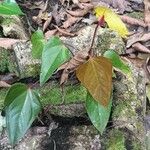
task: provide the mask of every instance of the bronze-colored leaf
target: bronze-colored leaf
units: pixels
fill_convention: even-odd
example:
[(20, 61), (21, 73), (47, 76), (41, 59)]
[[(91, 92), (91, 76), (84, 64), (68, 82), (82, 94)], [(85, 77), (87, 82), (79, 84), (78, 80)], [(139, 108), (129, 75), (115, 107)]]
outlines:
[(77, 52), (77, 53), (72, 59), (71, 58), (69, 62), (64, 64), (58, 68), (58, 70), (63, 69), (64, 69), (63, 74), (62, 72), (60, 83), (61, 85), (67, 81), (69, 73), (70, 73), (76, 70), (77, 67), (87, 61), (88, 57), (88, 52), (84, 51), (81, 51)]
[(109, 104), (110, 97), (112, 86), (112, 65), (110, 61), (108, 59), (101, 56), (97, 57), (94, 57), (90, 58), (87, 62), (81, 65), (77, 68), (76, 73), (77, 77), (82, 84), (87, 88), (89, 92), (95, 100), (99, 102), (101, 105), (106, 106)]

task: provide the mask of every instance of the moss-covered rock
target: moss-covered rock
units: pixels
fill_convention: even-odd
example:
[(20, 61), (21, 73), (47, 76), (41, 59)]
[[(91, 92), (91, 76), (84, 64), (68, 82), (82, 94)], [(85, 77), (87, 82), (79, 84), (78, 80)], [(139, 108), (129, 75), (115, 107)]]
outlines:
[[(61, 89), (58, 83), (54, 82), (51, 82), (42, 87), (36, 87), (36, 90), (40, 92), (41, 97), (40, 101), (41, 99), (42, 106), (49, 106), (49, 110), (48, 113), (61, 116), (69, 116), (67, 117), (76, 116), (80, 116), (84, 114), (86, 112), (83, 104), (81, 104), (85, 101), (86, 97), (86, 89), (82, 86), (78, 84), (79, 85), (69, 85), (65, 87), (64, 88), (64, 92), (62, 93)], [(3, 107), (4, 99), (8, 89), (0, 89), (0, 109), (4, 108)]]
[(126, 150), (125, 143), (125, 139), (124, 134), (120, 131), (116, 129), (112, 130), (109, 134), (109, 137), (105, 144), (106, 146), (104, 147), (108, 150)]

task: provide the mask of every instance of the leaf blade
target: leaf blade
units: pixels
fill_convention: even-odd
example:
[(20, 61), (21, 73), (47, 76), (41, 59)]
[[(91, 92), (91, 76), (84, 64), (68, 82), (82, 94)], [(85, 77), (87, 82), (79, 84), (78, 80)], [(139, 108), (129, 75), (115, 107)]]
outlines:
[(15, 0), (5, 0), (5, 1), (0, 3), (0, 14), (9, 15), (24, 15), (24, 13), (23, 13), (18, 5)]
[(112, 96), (107, 107), (105, 107), (97, 102), (97, 100), (96, 102), (88, 91), (86, 101), (86, 109), (89, 117), (92, 123), (101, 134), (103, 133), (105, 129), (109, 119), (112, 105)]
[(42, 62), (40, 78), (40, 85), (43, 85), (50, 77), (57, 68), (62, 64), (67, 61), (70, 57), (70, 53), (69, 51), (64, 45), (58, 37), (52, 37), (48, 42), (44, 48), (42, 55)]
[(96, 14), (96, 15), (98, 18), (103, 16), (104, 14), (104, 18), (108, 25), (110, 29), (111, 29), (119, 33), (119, 35), (123, 37), (124, 38), (129, 34), (128, 30), (125, 25), (122, 21), (119, 16), (110, 9), (106, 7), (102, 6), (100, 7), (96, 7), (94, 10)]
[[(24, 88), (25, 86), (26, 85), (22, 85), (24, 89), (24, 91), (21, 93), (17, 93), (16, 97), (9, 101), (11, 101), (11, 103), (5, 108), (6, 116), (6, 124), (8, 135), (10, 142), (10, 143), (14, 145), (20, 138), (22, 138), (37, 116), (38, 114), (41, 110), (41, 105), (39, 100), (39, 96), (36, 92), (31, 90), (32, 89)], [(9, 98), (11, 98), (11, 95), (13, 95), (13, 90), (14, 92), (13, 85), (10, 89), (8, 94), (10, 95)], [(18, 89), (21, 85), (16, 83), (15, 88), (18, 86)]]
[(44, 49), (44, 44), (45, 46), (46, 42), (44, 38), (44, 34), (43, 34), (42, 30), (37, 30), (37, 31), (33, 33), (31, 37), (32, 49), (32, 56), (35, 58), (41, 58), (43, 49)]
[(113, 66), (118, 69), (123, 73), (128, 75), (132, 74), (131, 73), (130, 67), (123, 62), (118, 54), (113, 50), (107, 50), (104, 54), (103, 56), (111, 60)]
[(79, 66), (77, 70), (76, 71), (76, 75), (80, 82), (87, 88), (89, 92), (93, 97), (94, 99), (104, 106), (106, 106), (108, 105), (111, 91), (112, 83), (112, 65), (110, 61), (108, 59), (101, 56), (97, 57), (90, 58), (86, 63), (85, 63)]

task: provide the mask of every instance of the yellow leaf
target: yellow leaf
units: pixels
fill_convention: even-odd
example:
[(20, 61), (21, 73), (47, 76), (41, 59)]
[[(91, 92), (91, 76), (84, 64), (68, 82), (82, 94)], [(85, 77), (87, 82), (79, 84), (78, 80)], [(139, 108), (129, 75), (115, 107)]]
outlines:
[(96, 7), (94, 10), (97, 18), (104, 16), (104, 18), (108, 25), (110, 29), (111, 29), (119, 33), (119, 35), (123, 37), (124, 38), (129, 34), (128, 30), (125, 25), (117, 14), (110, 9), (106, 7)]
[(110, 61), (108, 59), (101, 56), (97, 57), (94, 57), (90, 58), (87, 62), (79, 66), (76, 72), (77, 77), (81, 83), (85, 86), (94, 99), (100, 103), (101, 105), (106, 106), (109, 104), (110, 97), (112, 86), (112, 65)]

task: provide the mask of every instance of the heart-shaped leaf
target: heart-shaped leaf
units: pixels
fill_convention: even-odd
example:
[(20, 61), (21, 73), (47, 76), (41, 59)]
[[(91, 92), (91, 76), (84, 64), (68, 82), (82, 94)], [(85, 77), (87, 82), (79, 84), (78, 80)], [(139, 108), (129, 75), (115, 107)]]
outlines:
[(4, 0), (4, 1), (0, 3), (0, 14), (9, 15), (23, 15), (24, 14), (20, 9), (18, 5), (15, 0)]
[(92, 96), (91, 96), (89, 92), (87, 94), (86, 103), (86, 107), (88, 115), (92, 123), (96, 128), (96, 129), (100, 131), (101, 135), (105, 129), (108, 122), (111, 110), (112, 102), (112, 98), (110, 98), (109, 103), (107, 107), (105, 107), (97, 102), (97, 101), (94, 100)]
[(79, 66), (76, 72), (77, 77), (79, 80), (86, 88), (95, 100), (99, 102), (101, 105), (106, 106), (109, 104), (111, 90), (112, 84), (112, 65), (110, 61), (108, 59), (101, 56), (97, 57), (94, 57), (90, 58), (87, 62)]
[(130, 67), (123, 62), (118, 54), (113, 50), (109, 50), (105, 52), (103, 56), (111, 60), (113, 67), (115, 67), (115, 68), (120, 70), (118, 71), (120, 71), (125, 74), (130, 74), (131, 72)]
[(33, 33), (31, 37), (32, 49), (32, 56), (35, 58), (41, 58), (42, 54), (42, 52), (44, 48), (46, 41), (45, 41), (43, 32), (41, 30), (37, 30), (37, 31)]
[(21, 138), (22, 138), (37, 116), (38, 114), (41, 110), (41, 105), (39, 99), (39, 95), (34, 91), (27, 87), (26, 85), (22, 84), (16, 84), (12, 86), (11, 87), (8, 92), (5, 99), (5, 103), (6, 121), (6, 125), (9, 138), (11, 144), (15, 144)]
[(42, 62), (40, 78), (40, 84), (43, 85), (51, 76), (56, 69), (62, 64), (67, 61), (70, 57), (70, 53), (68, 49), (67, 49), (59, 38), (54, 36), (55, 37), (50, 38), (46, 45), (45, 45), (44, 49), (42, 53)]
[(95, 11), (97, 17), (100, 18), (104, 16), (104, 19), (107, 23), (110, 29), (111, 29), (119, 33), (121, 35), (119, 36), (125, 37), (129, 34), (128, 30), (125, 25), (117, 14), (115, 13), (109, 8), (101, 6), (102, 7), (97, 7), (93, 10)]

